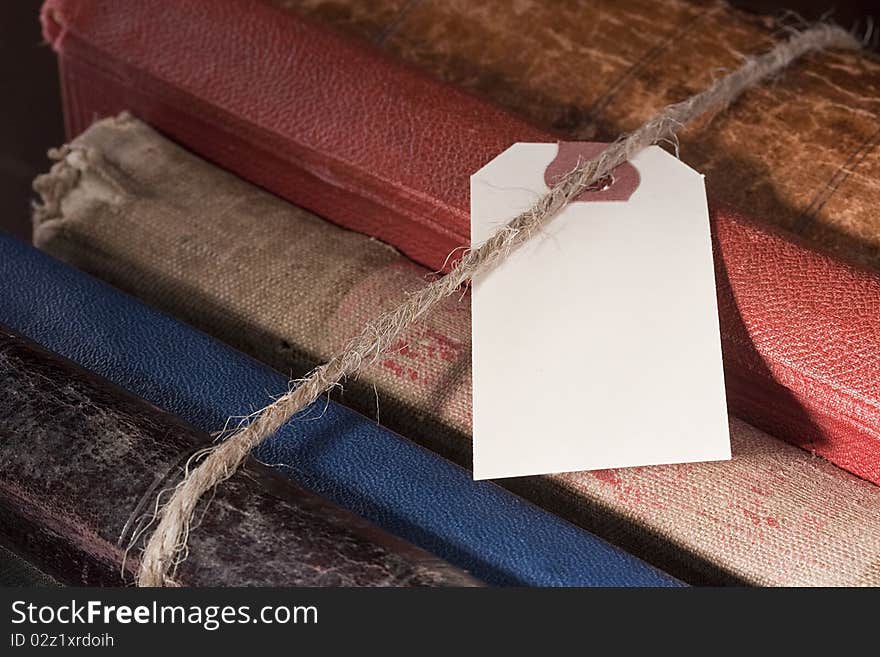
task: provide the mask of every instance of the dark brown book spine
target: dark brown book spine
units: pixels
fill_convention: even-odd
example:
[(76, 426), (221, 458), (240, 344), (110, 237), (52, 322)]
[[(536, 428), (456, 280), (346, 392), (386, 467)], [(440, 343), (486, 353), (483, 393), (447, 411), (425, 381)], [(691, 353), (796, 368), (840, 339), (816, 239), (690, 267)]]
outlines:
[[(142, 400), (0, 326), (0, 541), (65, 583), (85, 585), (122, 585), (132, 583), (146, 532), (139, 531), (150, 518), (157, 493), (176, 484), (190, 455), (210, 442), (210, 437)], [(275, 586), (474, 586), (477, 581), (430, 554), (396, 538), (252, 460), (224, 484), (197, 514), (199, 521), (190, 533), (188, 557), (177, 568), (174, 581), (180, 585)]]

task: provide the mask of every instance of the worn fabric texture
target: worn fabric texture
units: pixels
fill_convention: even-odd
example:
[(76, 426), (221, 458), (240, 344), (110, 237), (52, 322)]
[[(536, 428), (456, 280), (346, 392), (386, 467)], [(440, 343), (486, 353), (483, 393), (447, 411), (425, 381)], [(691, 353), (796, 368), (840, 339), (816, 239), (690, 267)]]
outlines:
[[(327, 223), (187, 154), (133, 119), (102, 121), (75, 142), (50, 174), (36, 182), (45, 202), (36, 211), (35, 240), (41, 248), (207, 331), (294, 377), (304, 374), (377, 313), (394, 304), (431, 274), (382, 244)], [(502, 482), (519, 493), (692, 582), (745, 583), (768, 585), (880, 585), (880, 488), (732, 418), (733, 461), (649, 467), (522, 478)], [(396, 352), (374, 364), (337, 394), (345, 403), (462, 464), (468, 464), (470, 449), (470, 311), (467, 297), (449, 300), (408, 335)]]
[[(409, 63), (488, 98), (542, 126), (574, 138), (608, 141), (642, 124), (657, 109), (703, 90), (723, 71), (734, 69), (748, 54), (765, 51), (780, 34), (780, 26), (771, 19), (742, 12), (719, 0), (589, 0), (546, 3), (539, 0), (471, 2), (464, 0), (369, 0), (270, 0), (275, 6), (307, 15), (369, 41)], [(710, 196), (751, 216), (794, 232), (853, 261), (880, 267), (880, 216), (874, 210), (880, 200), (880, 58), (867, 53), (837, 52), (808, 57), (792, 66), (776, 81), (753, 90), (722, 114), (682, 132), (680, 157), (705, 175)]]

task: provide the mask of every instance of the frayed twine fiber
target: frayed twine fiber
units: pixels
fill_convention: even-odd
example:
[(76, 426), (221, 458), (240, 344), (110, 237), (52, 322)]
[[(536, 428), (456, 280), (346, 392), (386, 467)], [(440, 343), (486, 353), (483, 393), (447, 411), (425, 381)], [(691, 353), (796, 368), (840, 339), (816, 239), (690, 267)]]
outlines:
[(370, 362), (388, 350), (405, 330), (445, 297), (455, 293), (474, 276), (488, 270), (525, 242), (584, 190), (643, 149), (660, 141), (674, 139), (678, 130), (706, 112), (724, 110), (744, 91), (781, 70), (806, 53), (832, 48), (857, 49), (862, 45), (853, 35), (838, 27), (823, 24), (793, 35), (764, 55), (751, 59), (704, 91), (682, 102), (666, 107), (635, 131), (619, 139), (593, 160), (580, 164), (532, 206), (501, 228), (479, 247), (465, 250), (447, 275), (432, 282), (412, 294), (396, 308), (381, 315), (325, 363), (314, 370), (295, 388), (256, 414), (253, 420), (223, 442), (205, 451), (199, 465), (188, 472), (158, 514), (159, 521), (143, 552), (138, 579), (139, 586), (157, 586), (174, 584), (169, 574), (186, 555), (186, 539), (197, 504), (204, 494), (232, 475), (255, 447), (272, 435), (288, 420), (346, 377), (357, 373), (364, 362)]

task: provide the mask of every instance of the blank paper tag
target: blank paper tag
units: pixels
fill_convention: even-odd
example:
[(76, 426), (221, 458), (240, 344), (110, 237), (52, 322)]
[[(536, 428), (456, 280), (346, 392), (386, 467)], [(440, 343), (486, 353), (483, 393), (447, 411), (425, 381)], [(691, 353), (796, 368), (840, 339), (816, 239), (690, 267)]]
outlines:
[[(493, 270), (472, 281), (474, 478), (480, 479), (629, 466), (730, 459), (730, 450), (707, 204), (703, 176), (658, 147), (650, 147), (616, 170), (608, 188), (587, 192)], [(580, 160), (593, 158), (604, 146), (595, 144), (517, 143), (471, 177), (471, 234), (474, 247), (530, 205)]]

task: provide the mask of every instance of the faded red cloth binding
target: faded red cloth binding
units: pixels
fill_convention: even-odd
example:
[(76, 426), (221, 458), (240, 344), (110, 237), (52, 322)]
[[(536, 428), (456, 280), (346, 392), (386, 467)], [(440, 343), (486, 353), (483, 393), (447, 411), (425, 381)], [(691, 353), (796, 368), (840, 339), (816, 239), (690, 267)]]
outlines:
[[(96, 119), (128, 109), (180, 143), (229, 170), (343, 226), (379, 237), (431, 269), (441, 269), (450, 251), (469, 242), (468, 176), (515, 141), (555, 141), (559, 136), (542, 131), (481, 100), (417, 72), (361, 44), (260, 3), (243, 0), (180, 0), (171, 4), (155, 0), (121, 3), (104, 0), (47, 0), (42, 15), (45, 34), (59, 54), (68, 134), (76, 135)], [(731, 412), (754, 425), (823, 456), (847, 470), (880, 484), (880, 277), (840, 263), (721, 207), (712, 210), (716, 252), (716, 270), (727, 391)]]

